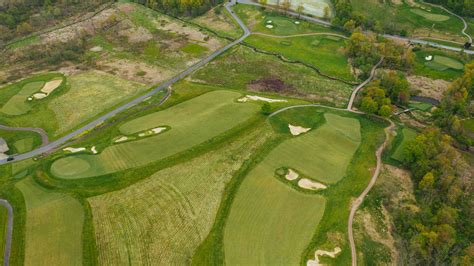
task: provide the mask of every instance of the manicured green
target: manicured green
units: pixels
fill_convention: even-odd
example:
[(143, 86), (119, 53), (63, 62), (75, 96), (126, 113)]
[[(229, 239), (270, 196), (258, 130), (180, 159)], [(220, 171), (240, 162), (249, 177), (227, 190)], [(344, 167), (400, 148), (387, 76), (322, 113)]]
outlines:
[[(124, 134), (130, 134), (165, 125), (171, 127), (169, 131), (155, 136), (115, 145), (108, 147), (98, 155), (75, 155), (57, 160), (52, 164), (51, 169), (52, 174), (60, 178), (73, 179), (102, 175), (135, 167), (143, 166), (147, 164), (186, 150), (206, 141), (248, 120), (258, 113), (259, 106), (252, 103), (243, 104), (234, 102), (240, 95), (239, 93), (224, 91), (215, 91), (203, 95), (191, 100), (172, 107), (164, 111), (144, 116), (123, 124), (119, 130)], [(77, 166), (78, 171), (71, 171), (71, 165)]]
[(391, 156), (391, 158), (400, 162), (402, 162), (404, 158), (404, 150), (408, 142), (412, 140), (416, 137), (417, 133), (415, 130), (407, 128), (405, 128), (402, 130), (403, 138), (401, 142), (395, 149), (395, 150)]
[(31, 106), (27, 102), (28, 97), (31, 97), (34, 93), (39, 91), (45, 83), (42, 81), (35, 81), (37, 82), (26, 83), (18, 93), (14, 96), (9, 99), (1, 108), (1, 112), (7, 115), (15, 116), (24, 114), (31, 110)]
[(414, 108), (425, 112), (430, 111), (433, 106), (433, 105), (429, 103), (417, 102), (410, 102), (408, 105), (409, 108)]
[(66, 194), (61, 193), (48, 190), (40, 186), (29, 176), (15, 185), (22, 193), (25, 200), (26, 206), (25, 245), (25, 265), (82, 265), (82, 233), (84, 218), (84, 214), (82, 206), (76, 199)]
[[(257, 35), (253, 35), (246, 39), (247, 43), (260, 49), (280, 54), (291, 60), (297, 60), (308, 64), (320, 69), (321, 73), (346, 80), (354, 80), (355, 78), (351, 73), (350, 66), (344, 52), (345, 42), (340, 37), (320, 35), (314, 36), (308, 36), (288, 38), (284, 39), (285, 43), (283, 43), (281, 38), (275, 38)], [(317, 42), (317, 48), (314, 47), (314, 42)]]
[(412, 8), (410, 11), (426, 19), (431, 21), (440, 22), (445, 21), (450, 19), (450, 17), (446, 15), (436, 14), (431, 13), (417, 8)]
[[(456, 53), (446, 51), (432, 48), (426, 48), (419, 50), (415, 51), (415, 58), (414, 67), (413, 71), (415, 75), (419, 75), (428, 77), (434, 79), (453, 80), (458, 77), (463, 73), (462, 69), (463, 69), (464, 60)], [(432, 60), (427, 62), (426, 58), (432, 55)]]

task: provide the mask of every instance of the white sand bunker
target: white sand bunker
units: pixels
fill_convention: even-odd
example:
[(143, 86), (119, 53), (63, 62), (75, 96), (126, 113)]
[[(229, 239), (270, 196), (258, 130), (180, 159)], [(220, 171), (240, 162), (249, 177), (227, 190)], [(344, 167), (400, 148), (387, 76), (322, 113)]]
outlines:
[(288, 169), (288, 173), (285, 176), (286, 179), (290, 181), (292, 181), (298, 179), (299, 175), (298, 173), (291, 169)]
[(158, 128), (154, 128), (145, 132), (139, 134), (138, 136), (140, 137), (144, 137), (146, 136), (158, 134), (162, 132), (167, 129), (164, 127), (156, 127)]
[(83, 147), (78, 148), (66, 147), (68, 148), (64, 148), (63, 151), (68, 151), (72, 153), (76, 153), (79, 152), (84, 151), (87, 149)]
[(122, 136), (118, 138), (113, 142), (118, 143), (123, 142), (128, 140), (129, 138), (125, 136)]
[(426, 61), (431, 61), (433, 58), (433, 56), (431, 55), (427, 56), (425, 58)]
[(269, 24), (265, 26), (267, 27), (266, 28), (272, 29), (274, 26)]
[(97, 154), (98, 152), (95, 146), (94, 145), (91, 149), (91, 150), (93, 154)]
[(287, 102), (286, 100), (278, 99), (272, 99), (258, 96), (252, 95), (246, 95), (246, 96), (241, 98), (236, 101), (241, 102), (246, 102), (250, 100), (257, 101), (263, 101), (271, 103), (276, 102)]
[(310, 128), (304, 128), (299, 126), (295, 126), (290, 124), (288, 126), (292, 135), (297, 136), (303, 133), (305, 133), (312, 129)]
[(315, 252), (315, 259), (313, 260), (308, 260), (307, 265), (308, 266), (316, 266), (321, 265), (319, 261), (319, 256), (328, 256), (332, 258), (334, 258), (338, 255), (337, 254), (341, 252), (341, 250), (339, 247), (335, 247), (333, 252), (330, 251), (318, 250)]
[(103, 48), (100, 46), (94, 46), (96, 47), (92, 47), (90, 50), (90, 51), (95, 52), (99, 52), (103, 51)]
[(40, 93), (35, 93), (33, 96), (33, 98), (37, 99), (41, 99), (45, 98), (61, 85), (62, 81), (62, 79), (56, 79), (54, 80), (48, 81), (42, 88)]
[(298, 25), (299, 23), (300, 25), (300, 21), (295, 21), (294, 23)]
[(298, 186), (305, 189), (314, 190), (325, 189), (328, 187), (325, 185), (320, 183), (304, 178), (303, 178), (298, 181)]

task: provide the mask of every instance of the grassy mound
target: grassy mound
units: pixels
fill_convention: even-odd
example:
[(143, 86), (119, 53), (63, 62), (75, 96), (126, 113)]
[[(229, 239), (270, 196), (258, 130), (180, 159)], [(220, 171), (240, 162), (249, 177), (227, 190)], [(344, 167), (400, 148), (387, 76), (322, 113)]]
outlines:
[(393, 153), (390, 158), (396, 160), (400, 162), (402, 162), (404, 158), (404, 150), (406, 146), (407, 142), (411, 141), (412, 140), (416, 137), (417, 133), (416, 131), (408, 128), (404, 128), (402, 131), (403, 137), (401, 143), (398, 145)]
[(26, 203), (25, 248), (25, 265), (82, 265), (82, 233), (84, 218), (84, 214), (82, 206), (77, 200), (65, 194), (48, 191), (35, 183), (32, 178), (26, 178), (15, 185), (22, 193)]
[[(214, 91), (177, 105), (163, 111), (144, 116), (123, 124), (120, 128), (122, 134), (131, 134), (164, 125), (169, 125), (171, 129), (165, 133), (135, 141), (109, 146), (98, 155), (75, 155), (55, 161), (51, 167), (51, 172), (56, 176), (61, 178), (72, 179), (82, 178), (101, 175), (144, 165), (189, 149), (225, 132), (246, 121), (259, 112), (259, 106), (251, 103), (241, 104), (233, 101), (241, 94), (228, 91)], [(92, 166), (88, 170), (72, 172), (66, 169), (74, 157), (87, 161)]]

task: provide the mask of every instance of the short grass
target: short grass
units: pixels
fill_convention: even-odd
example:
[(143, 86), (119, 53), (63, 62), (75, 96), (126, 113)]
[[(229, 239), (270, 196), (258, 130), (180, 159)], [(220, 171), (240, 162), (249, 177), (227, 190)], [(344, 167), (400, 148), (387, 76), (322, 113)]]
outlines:
[[(258, 105), (250, 103), (242, 104), (233, 101), (241, 95), (239, 93), (227, 91), (214, 91), (175, 106), (163, 111), (144, 116), (126, 123), (119, 128), (123, 134), (130, 134), (164, 125), (171, 127), (169, 131), (155, 136), (131, 142), (113, 145), (105, 149), (98, 155), (76, 155), (59, 159), (52, 164), (51, 171), (55, 176), (70, 179), (74, 179), (102, 175), (131, 168), (145, 165), (191, 148), (233, 128), (250, 119), (258, 113), (259, 109)], [(71, 166), (78, 167), (75, 171), (71, 171)]]
[(260, 49), (280, 54), (291, 60), (297, 60), (311, 65), (319, 69), (322, 73), (345, 80), (353, 81), (355, 79), (351, 72), (350, 66), (344, 52), (345, 44), (344, 40), (338, 37), (330, 36), (318, 35), (320, 36), (309, 36), (289, 38), (282, 39), (256, 35), (253, 35), (246, 39), (247, 43)]
[(17, 115), (21, 115), (26, 113), (31, 110), (31, 105), (27, 104), (27, 99), (40, 90), (45, 83), (42, 81), (35, 81), (37, 82), (26, 83), (22, 88), (16, 95), (12, 97), (2, 106), (1, 111), (4, 114), (13, 116)]
[(98, 263), (103, 265), (140, 264), (183, 265), (188, 263), (195, 250), (207, 235), (213, 224), (226, 185), (241, 166), (271, 134), (269, 127), (259, 127), (246, 132), (236, 139), (219, 148), (188, 161), (157, 172), (148, 178), (124, 189), (90, 198), (89, 201), (92, 207), (98, 252)]
[(433, 105), (429, 103), (419, 102), (410, 102), (408, 105), (409, 108), (414, 108), (425, 112), (430, 111), (433, 106)]
[(294, 97), (335, 106), (345, 106), (352, 91), (352, 86), (346, 84), (339, 81), (331, 80), (319, 75), (311, 68), (298, 64), (293, 64), (284, 62), (275, 56), (258, 53), (249, 48), (241, 46), (237, 46), (193, 74), (191, 78), (203, 83), (220, 86), (227, 88), (241, 90), (246, 90), (251, 89), (250, 85), (252, 82), (270, 78), (281, 80), (290, 89), (278, 92), (277, 96), (283, 94)]
[(34, 146), (34, 140), (36, 140), (32, 137), (26, 137), (28, 138), (23, 138), (16, 141), (13, 144), (17, 151), (17, 152), (22, 153), (24, 153), (32, 150)]
[(26, 206), (25, 245), (25, 256), (24, 265), (82, 265), (82, 232), (84, 219), (84, 215), (82, 205), (74, 198), (65, 194), (60, 193), (47, 190), (41, 187), (31, 178), (26, 178), (15, 185), (22, 193), (25, 200)]
[(312, 235), (323, 215), (326, 202), (324, 198), (318, 195), (305, 194), (294, 190), (289, 186), (277, 180), (273, 175), (273, 169), (269, 169), (263, 165), (259, 165), (245, 178), (234, 200), (226, 225), (224, 233), (224, 245), (225, 263), (229, 265), (298, 265), (300, 261), (300, 256), (311, 240)]
[(466, 39), (460, 34), (463, 27), (462, 21), (458, 18), (451, 15), (445, 11), (439, 8), (427, 6), (418, 2), (412, 8), (409, 4), (405, 3), (397, 5), (391, 2), (383, 2), (371, 0), (355, 0), (351, 2), (354, 10), (369, 19), (377, 21), (381, 24), (382, 28), (391, 30), (397, 32), (403, 30), (407, 31), (410, 36), (426, 37), (430, 36), (444, 38), (444, 39), (462, 41)]
[[(438, 49), (427, 48), (415, 51), (415, 62), (413, 70), (414, 74), (424, 76), (435, 79), (453, 80), (460, 76), (464, 72), (462, 72), (464, 61), (458, 54), (440, 50)], [(432, 61), (427, 61), (426, 57), (431, 56), (433, 57)], [(450, 67), (452, 64), (453, 68)]]
[[(304, 134), (287, 140), (273, 150), (263, 163), (269, 169), (273, 172), (282, 167), (290, 168), (312, 179), (328, 184), (334, 184), (343, 178), (346, 172), (346, 169), (360, 143), (361, 138), (359, 121), (356, 119), (343, 117), (332, 114), (324, 114), (324, 120), (326, 121), (323, 125)], [(293, 125), (299, 125), (295, 122), (289, 122)]]
[(56, 98), (48, 104), (49, 109), (53, 111), (58, 124), (58, 128), (54, 135), (60, 135), (76, 127), (80, 124), (112, 107), (137, 95), (143, 92), (148, 88), (144, 85), (136, 82), (128, 81), (112, 75), (101, 72), (89, 71), (68, 77), (68, 81), (70, 88), (68, 92), (60, 97)]
[(396, 161), (402, 162), (404, 158), (404, 150), (408, 141), (414, 140), (417, 134), (415, 130), (407, 128), (402, 129), (403, 138), (401, 142), (395, 149), (392, 155), (391, 154), (391, 159), (398, 160)]
[(188, 44), (182, 48), (182, 51), (186, 53), (195, 55), (200, 56), (208, 52), (208, 48), (207, 48), (195, 43), (190, 43)]
[[(317, 24), (289, 17), (279, 13), (268, 10), (263, 10), (257, 7), (246, 5), (238, 5), (233, 8), (238, 15), (253, 32), (258, 32), (275, 35), (290, 35), (306, 33), (321, 32), (326, 32), (341, 33), (334, 29)], [(268, 21), (272, 21), (273, 28), (270, 29), (266, 27)], [(297, 20), (299, 24), (295, 23)]]

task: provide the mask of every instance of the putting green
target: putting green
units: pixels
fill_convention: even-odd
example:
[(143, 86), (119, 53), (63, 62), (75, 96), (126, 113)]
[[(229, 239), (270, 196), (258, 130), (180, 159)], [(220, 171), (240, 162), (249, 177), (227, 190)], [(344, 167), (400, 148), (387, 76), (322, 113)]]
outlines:
[(441, 56), (434, 56), (433, 62), (434, 60), (434, 62), (456, 70), (462, 70), (464, 67), (464, 65), (460, 62), (459, 61), (449, 57)]
[(32, 178), (28, 177), (15, 185), (22, 193), (25, 201), (26, 209), (25, 240), (25, 252), (24, 265), (82, 265), (82, 235), (84, 216), (82, 205), (74, 198), (65, 194), (50, 191), (43, 188), (36, 184)]
[(310, 178), (328, 183), (338, 182), (345, 174), (346, 169), (360, 143), (360, 125), (358, 120), (331, 114), (325, 114), (326, 123), (318, 128), (307, 133), (284, 142), (278, 146), (254, 169), (247, 176), (239, 189), (231, 209), (224, 232), (224, 244), (226, 265), (296, 265), (300, 264), (301, 255), (310, 242), (324, 212), (326, 200), (318, 195), (301, 193), (274, 177), (275, 170), (281, 167), (289, 167)]
[(8, 115), (15, 116), (24, 114), (31, 110), (31, 106), (27, 104), (27, 98), (33, 94), (41, 89), (44, 84), (43, 80), (36, 82), (32, 82), (25, 84), (21, 90), (17, 94), (10, 98), (8, 102), (2, 107), (1, 112)]
[[(213, 91), (177, 105), (163, 111), (150, 114), (125, 123), (119, 128), (122, 134), (132, 134), (164, 125), (171, 126), (170, 130), (155, 136), (114, 145), (107, 147), (99, 155), (91, 155), (79, 154), (56, 160), (51, 167), (51, 173), (59, 178), (74, 179), (96, 176), (145, 165), (189, 149), (223, 133), (247, 121), (259, 112), (259, 105), (252, 103), (238, 103), (234, 100), (241, 97), (240, 93), (225, 91)], [(90, 168), (69, 169), (69, 164), (80, 164), (71, 158), (79, 158), (89, 163)]]
[(428, 20), (438, 22), (449, 20), (450, 17), (445, 15), (438, 14), (434, 14), (420, 9), (415, 8), (410, 10), (411, 12), (423, 17)]
[(60, 172), (64, 175), (74, 175), (75, 173), (79, 173), (88, 171), (91, 167), (88, 161), (77, 156), (68, 156), (70, 157), (63, 158), (61, 162), (63, 163), (59, 164), (55, 164), (55, 172)]

